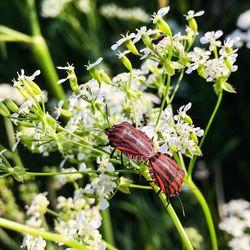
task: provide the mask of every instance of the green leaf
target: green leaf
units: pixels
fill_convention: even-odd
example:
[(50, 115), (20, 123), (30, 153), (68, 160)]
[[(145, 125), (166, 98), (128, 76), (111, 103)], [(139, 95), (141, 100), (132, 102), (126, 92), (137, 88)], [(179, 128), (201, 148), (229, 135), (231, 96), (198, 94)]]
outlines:
[(222, 85), (222, 89), (223, 89), (227, 92), (233, 93), (237, 93), (236, 92), (232, 86), (232, 85), (226, 82), (222, 82), (221, 87)]

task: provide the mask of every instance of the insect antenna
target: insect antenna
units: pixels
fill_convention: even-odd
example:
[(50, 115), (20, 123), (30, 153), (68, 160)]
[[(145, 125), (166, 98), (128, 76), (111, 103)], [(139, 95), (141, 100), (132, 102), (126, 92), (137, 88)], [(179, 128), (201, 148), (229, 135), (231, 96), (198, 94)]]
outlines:
[(183, 213), (183, 217), (185, 217), (185, 212), (183, 204), (178, 194), (177, 197), (181, 205), (182, 213)]

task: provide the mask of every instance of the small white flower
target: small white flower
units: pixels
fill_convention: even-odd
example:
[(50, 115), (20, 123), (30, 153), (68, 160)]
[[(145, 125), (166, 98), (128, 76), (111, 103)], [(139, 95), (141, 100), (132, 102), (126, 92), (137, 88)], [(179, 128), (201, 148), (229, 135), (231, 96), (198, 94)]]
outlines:
[(72, 75), (68, 73), (71, 71), (75, 71), (73, 70), (75, 69), (73, 65), (71, 65), (68, 63), (67, 62), (68, 66), (63, 67), (61, 66), (57, 66), (57, 68), (62, 70), (66, 70), (68, 74), (67, 77), (58, 81), (57, 84), (60, 84), (66, 81), (72, 77)]
[(120, 59), (127, 54), (131, 53), (130, 52), (130, 50), (126, 50), (122, 52), (119, 51), (117, 54), (118, 58)]
[(129, 40), (131, 40), (136, 37), (135, 33), (128, 34), (127, 32), (126, 36), (122, 35), (121, 34), (122, 38), (119, 40), (113, 45), (111, 47), (112, 50), (115, 50), (124, 43), (128, 41)]
[(186, 18), (186, 20), (196, 17), (201, 16), (204, 14), (204, 11), (199, 11), (195, 13), (193, 10), (189, 10), (187, 14), (188, 15), (184, 15)]
[(109, 162), (109, 157), (106, 155), (102, 155), (101, 159), (98, 155), (97, 160), (98, 161), (96, 161), (98, 165), (99, 165), (98, 170), (102, 172), (106, 171), (109, 172), (114, 172), (114, 168), (112, 163)]
[(22, 246), (20, 247), (26, 247), (27, 249), (28, 250), (44, 250), (46, 246), (46, 241), (41, 237), (36, 237), (29, 234), (26, 234), (23, 240)]
[(237, 21), (237, 26), (242, 29), (250, 29), (250, 9), (248, 9), (248, 10), (242, 13), (239, 17)]
[(168, 7), (164, 7), (159, 10), (158, 10), (157, 14), (155, 11), (153, 14), (151, 18), (151, 20), (152, 20), (154, 24), (160, 19), (168, 13), (170, 9), (169, 5)]
[(189, 68), (186, 71), (187, 75), (188, 74), (200, 67), (201, 65), (205, 65), (206, 61), (208, 60), (210, 55), (211, 55), (211, 52), (204, 49), (198, 48), (200, 47), (195, 47), (194, 50), (188, 53), (187, 56), (191, 58), (193, 62), (194, 63), (191, 63)]
[(221, 37), (223, 34), (224, 33), (220, 30), (217, 31), (215, 32), (216, 31), (206, 32), (204, 36), (200, 38), (200, 42), (203, 44), (205, 44), (210, 43), (209, 48), (210, 51), (213, 51), (215, 47), (217, 47), (221, 46), (221, 41), (217, 41), (217, 39)]
[(101, 57), (99, 58), (95, 61), (95, 62), (91, 64), (89, 60), (88, 65), (85, 65), (85, 66), (88, 71), (93, 68), (94, 68), (102, 62), (103, 58)]
[(46, 210), (49, 204), (49, 202), (46, 196), (48, 194), (46, 193), (41, 193), (37, 195), (36, 195), (33, 199), (31, 204), (27, 210), (27, 215), (31, 215), (37, 217), (38, 217), (46, 213)]
[(0, 86), (0, 98), (9, 98), (18, 104), (21, 105), (25, 100), (24, 98), (17, 89), (9, 84), (3, 83), (1, 83)]
[(148, 31), (146, 26), (142, 26), (140, 29), (136, 29), (137, 33), (136, 32), (136, 37), (134, 38), (133, 43), (134, 43), (138, 42), (141, 38), (142, 35), (147, 35), (149, 36), (160, 32), (158, 30), (154, 30), (150, 29)]
[(87, 100), (91, 101), (94, 100), (97, 102), (103, 102), (105, 93), (101, 92), (99, 86), (98, 82), (94, 79), (93, 79), (80, 86), (80, 91), (81, 95), (82, 95), (87, 98)]

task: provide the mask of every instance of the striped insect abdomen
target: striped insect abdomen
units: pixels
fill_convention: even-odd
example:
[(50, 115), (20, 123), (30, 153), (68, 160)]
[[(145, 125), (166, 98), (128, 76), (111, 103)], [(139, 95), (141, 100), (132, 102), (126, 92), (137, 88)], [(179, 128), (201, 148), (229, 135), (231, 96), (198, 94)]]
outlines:
[(185, 174), (183, 170), (169, 157), (161, 153), (157, 153), (152, 157), (150, 158), (149, 163), (149, 171), (152, 179), (168, 197), (177, 196), (181, 190), (184, 176)]
[(153, 145), (148, 136), (142, 132), (138, 130), (130, 124), (127, 122), (123, 122), (115, 125), (111, 128), (106, 129), (105, 131), (108, 136), (109, 141), (110, 145), (116, 149), (117, 149), (124, 153), (129, 157), (138, 160), (146, 160), (153, 156), (155, 154)]

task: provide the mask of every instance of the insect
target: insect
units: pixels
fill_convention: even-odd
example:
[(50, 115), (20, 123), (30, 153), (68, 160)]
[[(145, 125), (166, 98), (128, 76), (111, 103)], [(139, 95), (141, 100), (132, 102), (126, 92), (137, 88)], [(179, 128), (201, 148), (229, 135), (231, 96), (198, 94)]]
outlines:
[(110, 145), (115, 148), (114, 149), (111, 155), (111, 157), (116, 149), (117, 149), (128, 156), (130, 158), (143, 161), (143, 160), (147, 160), (152, 157), (155, 153), (153, 145), (148, 136), (144, 133), (140, 131), (127, 122), (123, 122), (118, 124), (117, 124), (110, 128), (105, 129), (105, 133), (107, 134), (109, 141), (109, 145)]
[(149, 159), (149, 172), (154, 183), (160, 187), (161, 191), (163, 191), (167, 196), (169, 200), (169, 197), (178, 196), (180, 191), (181, 191), (183, 179), (185, 174), (183, 170), (169, 157), (159, 152)]

